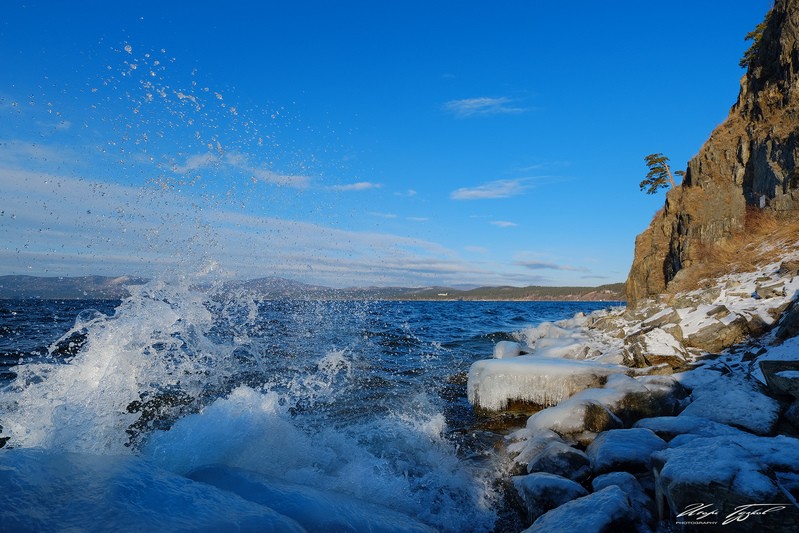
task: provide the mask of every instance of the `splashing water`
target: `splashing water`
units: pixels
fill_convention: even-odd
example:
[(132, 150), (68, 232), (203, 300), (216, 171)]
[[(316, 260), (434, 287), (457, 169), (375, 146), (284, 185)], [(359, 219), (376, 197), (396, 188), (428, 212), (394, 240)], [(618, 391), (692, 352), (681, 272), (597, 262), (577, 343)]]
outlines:
[[(84, 311), (62, 339), (85, 335), (81, 349), (72, 357), (17, 366), (18, 376), (0, 394), (2, 432), (9, 440), (0, 457), (12, 470), (31, 458), (21, 452), (39, 448), (71, 465), (71, 454), (80, 454), (82, 468), (101, 468), (103, 480), (110, 475), (98, 464), (123, 464), (135, 470), (126, 474), (140, 480), (164, 473), (213, 484), (234, 476), (232, 491), (238, 493), (247, 485), (237, 472), (245, 472), (271, 487), (275, 483), (317, 491), (310, 501), (327, 501), (325, 494), (338, 495), (414, 517), (440, 531), (487, 531), (495, 520), (498, 494), (491, 465), (464, 462), (449, 432), (437, 386), (452, 368), (437, 343), (408, 334), (409, 325), (391, 316), (396, 310), (374, 303), (256, 301), (242, 294), (210, 292), (156, 282), (130, 288), (133, 294), (118, 305), (112, 315)], [(336, 331), (337, 342), (331, 342), (330, 331)], [(281, 499), (266, 502), (280, 508)], [(76, 518), (69, 514), (58, 517), (68, 521)]]

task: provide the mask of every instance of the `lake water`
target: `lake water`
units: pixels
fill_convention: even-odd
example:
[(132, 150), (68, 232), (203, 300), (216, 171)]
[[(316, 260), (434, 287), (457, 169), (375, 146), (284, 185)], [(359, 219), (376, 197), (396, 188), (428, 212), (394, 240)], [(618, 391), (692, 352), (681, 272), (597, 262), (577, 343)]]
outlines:
[(492, 531), (502, 513), (503, 458), (492, 446), (499, 437), (482, 428), (466, 399), (466, 374), (473, 361), (491, 356), (493, 345), (531, 326), (606, 307), (608, 303), (568, 302), (257, 301), (243, 292), (210, 295), (189, 288), (151, 282), (123, 301), (0, 300), (0, 436), (6, 444), (0, 451), (0, 530), (63, 530), (284, 531), (297, 522), (308, 530), (372, 531)]

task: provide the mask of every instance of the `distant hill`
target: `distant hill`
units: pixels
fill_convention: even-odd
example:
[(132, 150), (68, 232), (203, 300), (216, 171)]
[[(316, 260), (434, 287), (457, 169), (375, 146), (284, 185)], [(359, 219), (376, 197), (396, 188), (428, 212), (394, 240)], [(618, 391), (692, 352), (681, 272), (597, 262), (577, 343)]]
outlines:
[[(518, 287), (482, 287), (468, 290), (445, 287), (410, 288), (406, 287), (377, 287), (337, 289), (306, 284), (282, 278), (269, 277), (249, 280), (239, 280), (226, 282), (217, 290), (246, 292), (254, 297), (264, 299), (304, 299), (367, 300), (445, 300), (574, 301), (624, 301), (624, 285), (620, 283), (593, 287), (546, 287), (540, 286)], [(119, 277), (88, 276), (77, 277), (0, 276), (0, 299), (117, 299), (129, 296), (125, 286), (146, 283), (144, 279), (125, 276)]]
[(462, 290), (445, 287), (410, 288), (389, 288), (349, 289), (353, 295), (362, 295), (377, 299), (418, 300), (427, 300), (514, 301), (624, 301), (624, 283), (602, 285), (598, 287), (552, 287), (538, 286), (516, 287), (511, 286), (489, 287), (483, 287), (467, 290)]
[(116, 277), (95, 276), (73, 277), (42, 277), (21, 275), (0, 276), (0, 299), (120, 299), (129, 295), (126, 286), (145, 283), (143, 279), (126, 276)]

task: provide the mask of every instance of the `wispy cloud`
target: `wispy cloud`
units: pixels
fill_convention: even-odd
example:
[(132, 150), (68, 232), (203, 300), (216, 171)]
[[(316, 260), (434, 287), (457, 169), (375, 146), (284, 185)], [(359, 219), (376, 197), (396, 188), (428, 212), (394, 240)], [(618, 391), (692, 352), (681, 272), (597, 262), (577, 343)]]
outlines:
[(520, 178), (518, 179), (496, 180), (474, 187), (466, 187), (457, 189), (450, 194), (450, 198), (456, 200), (470, 200), (493, 199), (507, 198), (523, 194), (526, 190), (532, 187), (529, 178)]
[(479, 246), (465, 246), (464, 250), (469, 252), (483, 254), (487, 254), (489, 250), (487, 248)]
[(171, 171), (177, 174), (187, 174), (197, 172), (205, 168), (214, 167), (218, 169), (227, 169), (249, 175), (254, 181), (262, 182), (274, 185), (303, 189), (308, 188), (313, 180), (308, 176), (296, 174), (283, 174), (253, 165), (244, 154), (233, 152), (228, 152), (222, 155), (210, 153), (196, 154), (187, 157), (183, 164), (172, 164)]
[(568, 265), (563, 265), (550, 262), (536, 261), (522, 261), (518, 260), (513, 262), (515, 265), (524, 267), (531, 270), (554, 270), (563, 271), (586, 272), (590, 272), (586, 267), (576, 267)]
[(417, 191), (416, 191), (412, 189), (408, 189), (407, 191), (403, 192), (395, 192), (394, 194), (395, 196), (406, 197), (412, 197), (417, 195)]
[(507, 221), (491, 221), (490, 224), (500, 227), (505, 228), (510, 227), (514, 227), (518, 226), (518, 224), (513, 222)]
[(485, 97), (463, 99), (447, 101), (442, 107), (448, 112), (459, 118), (466, 118), (478, 116), (486, 116), (506, 114), (518, 114), (527, 111), (527, 109), (516, 104), (517, 100), (507, 97), (500, 97), (496, 98)]
[(407, 217), (407, 220), (414, 222), (426, 222), (430, 220), (428, 217)]
[(336, 185), (329, 187), (331, 190), (340, 191), (361, 191), (380, 188), (382, 187), (382, 184), (364, 181), (359, 182), (348, 184)]
[(369, 215), (372, 216), (380, 218), (389, 219), (394, 219), (398, 218), (396, 214), (391, 213), (375, 212), (368, 212)]

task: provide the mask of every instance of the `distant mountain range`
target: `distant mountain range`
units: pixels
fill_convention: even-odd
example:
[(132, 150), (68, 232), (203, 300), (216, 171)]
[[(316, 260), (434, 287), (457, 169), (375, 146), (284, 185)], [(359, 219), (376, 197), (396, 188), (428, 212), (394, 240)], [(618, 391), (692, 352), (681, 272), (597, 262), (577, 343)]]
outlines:
[[(211, 290), (242, 291), (262, 299), (419, 300), (441, 300), (576, 301), (624, 301), (624, 284), (620, 283), (591, 287), (551, 287), (539, 286), (517, 287), (508, 286), (461, 289), (449, 287), (427, 287), (419, 288), (397, 287), (374, 287), (335, 289), (327, 287), (310, 285), (282, 278), (269, 277), (249, 280), (225, 282), (222, 287)], [(126, 276), (118, 277), (91, 276), (79, 277), (15, 276), (0, 276), (0, 299), (118, 299), (128, 296), (127, 286), (145, 283), (145, 279)]]

